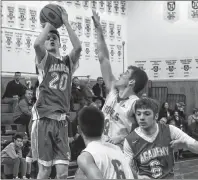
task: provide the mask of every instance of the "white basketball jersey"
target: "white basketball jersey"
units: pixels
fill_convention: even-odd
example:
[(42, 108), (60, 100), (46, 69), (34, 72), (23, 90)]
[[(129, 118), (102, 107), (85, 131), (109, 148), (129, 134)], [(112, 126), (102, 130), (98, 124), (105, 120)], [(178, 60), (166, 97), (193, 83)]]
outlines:
[(115, 145), (111, 144), (112, 143), (98, 141), (94, 141), (88, 144), (88, 145), (83, 151), (89, 152), (92, 156), (97, 166), (101, 172), (103, 176), (104, 179), (132, 179), (134, 178), (129, 164), (129, 161), (120, 149), (120, 148)]
[(125, 100), (123, 100), (120, 102), (117, 101), (118, 93), (119, 92), (115, 89), (112, 89), (107, 97), (104, 105), (102, 111), (104, 113), (105, 119), (105, 125), (104, 129), (103, 138), (104, 140), (108, 140), (109, 136), (111, 139), (112, 137), (117, 138), (122, 138), (127, 136), (131, 131), (132, 126), (133, 118), (132, 116), (134, 112), (133, 111), (136, 100), (140, 99), (135, 95), (130, 96), (129, 99)]

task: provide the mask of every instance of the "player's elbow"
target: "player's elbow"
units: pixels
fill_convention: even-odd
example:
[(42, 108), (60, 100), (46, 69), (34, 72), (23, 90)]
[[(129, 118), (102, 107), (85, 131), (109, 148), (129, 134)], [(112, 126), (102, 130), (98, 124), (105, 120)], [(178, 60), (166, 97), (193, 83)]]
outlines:
[(79, 53), (82, 51), (82, 47), (81, 44), (75, 48), (75, 50), (78, 54)]

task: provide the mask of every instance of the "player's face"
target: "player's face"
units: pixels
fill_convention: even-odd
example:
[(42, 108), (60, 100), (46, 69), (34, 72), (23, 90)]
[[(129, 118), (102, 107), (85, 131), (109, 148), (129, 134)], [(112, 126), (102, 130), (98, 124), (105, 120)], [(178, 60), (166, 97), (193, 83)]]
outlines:
[(132, 69), (128, 69), (126, 72), (122, 73), (118, 79), (115, 84), (116, 87), (127, 87), (129, 83), (131, 75), (132, 75), (133, 71)]
[(45, 46), (46, 50), (50, 52), (51, 50), (53, 52), (58, 50), (60, 46), (60, 44), (59, 39), (57, 35), (53, 33), (49, 33), (47, 37), (47, 40), (45, 42)]
[(136, 116), (137, 121), (140, 127), (144, 129), (148, 129), (148, 128), (152, 127), (155, 121), (155, 119), (153, 111), (150, 109), (137, 109), (136, 112), (135, 116)]

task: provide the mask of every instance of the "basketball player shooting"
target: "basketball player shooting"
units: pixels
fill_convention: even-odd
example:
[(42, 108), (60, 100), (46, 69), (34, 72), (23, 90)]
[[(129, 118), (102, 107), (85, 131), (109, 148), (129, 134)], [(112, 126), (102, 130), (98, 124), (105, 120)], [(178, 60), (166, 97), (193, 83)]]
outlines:
[(120, 76), (117, 81), (112, 73), (112, 71), (109, 59), (109, 54), (106, 43), (104, 38), (99, 16), (94, 10), (92, 18), (97, 32), (97, 41), (99, 60), (102, 74), (105, 84), (109, 91), (106, 101), (102, 110), (105, 116), (105, 126), (103, 135), (104, 141), (108, 141), (121, 147), (122, 149), (125, 137), (129, 134), (134, 127), (136, 123), (133, 117), (134, 113), (134, 107), (135, 103), (138, 98), (136, 94), (142, 90), (145, 86), (147, 84), (148, 78), (145, 72), (139, 68), (134, 66), (129, 66), (127, 70)]
[(36, 57), (36, 63), (39, 73), (39, 93), (37, 101), (33, 108), (33, 119), (34, 121), (32, 127), (32, 146), (33, 158), (38, 160), (39, 168), (38, 179), (47, 179), (51, 171), (52, 165), (55, 165), (58, 179), (66, 179), (68, 174), (68, 168), (70, 157), (70, 152), (68, 140), (68, 116), (69, 109), (71, 84), (72, 74), (74, 73), (75, 67), (79, 59), (82, 47), (79, 40), (68, 22), (68, 15), (65, 9), (59, 7), (62, 14), (62, 21), (66, 28), (73, 47), (73, 49), (70, 54), (64, 57), (61, 57), (59, 48), (61, 48), (59, 32), (50, 23), (46, 22), (42, 31), (35, 41), (34, 46)]
[(174, 179), (174, 170), (173, 172), (174, 164), (174, 149), (176, 150), (185, 148), (194, 153), (198, 153), (198, 141), (192, 138), (178, 128), (172, 125), (166, 125), (161, 123), (157, 124), (158, 109), (158, 105), (153, 99), (147, 98), (142, 98), (137, 101), (135, 105), (135, 113), (137, 121), (139, 125), (130, 135), (128, 135), (124, 142), (124, 152), (130, 160), (131, 168), (136, 170), (138, 175), (138, 179), (148, 179), (152, 178), (159, 179)]
[(104, 127), (104, 116), (102, 112), (96, 107), (91, 106), (83, 108), (79, 113), (78, 120), (79, 127), (78, 125), (78, 130), (82, 137), (85, 143), (86, 147), (81, 153), (78, 158), (77, 161), (79, 169), (76, 171), (75, 179), (133, 179), (133, 175), (130, 166), (129, 161), (119, 147), (113, 144), (106, 142), (102, 142), (101, 139)]

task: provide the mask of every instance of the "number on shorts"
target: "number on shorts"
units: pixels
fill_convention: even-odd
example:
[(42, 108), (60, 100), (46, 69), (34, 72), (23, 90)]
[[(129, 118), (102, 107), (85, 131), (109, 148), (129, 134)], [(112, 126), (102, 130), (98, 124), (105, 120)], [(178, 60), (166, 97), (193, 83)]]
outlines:
[(152, 177), (157, 178), (161, 176), (162, 174), (162, 168), (158, 165), (160, 165), (160, 162), (158, 160), (154, 160), (150, 162), (151, 171), (152, 175)]
[(114, 167), (116, 174), (117, 177), (115, 178), (120, 179), (126, 179), (124, 172), (122, 169), (122, 166), (120, 161), (116, 160), (112, 160), (112, 162), (111, 160), (112, 164)]
[(108, 135), (109, 129), (110, 124), (109, 119), (105, 119), (104, 126), (104, 135)]
[[(67, 74), (63, 74), (60, 76), (57, 72), (53, 72), (52, 74), (51, 72), (51, 76), (54, 78), (49, 82), (49, 87), (52, 89), (58, 89), (62, 91), (64, 91), (66, 89), (68, 76)], [(58, 81), (60, 82), (57, 82)]]

